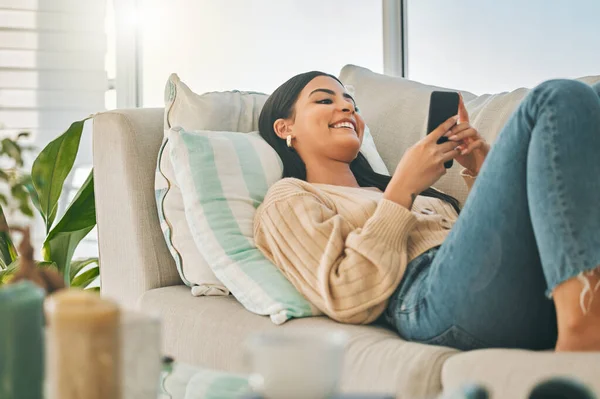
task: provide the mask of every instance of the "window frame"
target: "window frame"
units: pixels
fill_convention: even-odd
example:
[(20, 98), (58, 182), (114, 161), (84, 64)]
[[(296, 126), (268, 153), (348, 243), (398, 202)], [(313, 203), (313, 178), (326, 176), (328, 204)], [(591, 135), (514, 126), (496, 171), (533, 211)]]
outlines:
[(408, 67), (407, 12), (408, 0), (382, 0), (383, 36), (383, 44), (384, 74), (388, 75), (404, 77), (408, 77)]

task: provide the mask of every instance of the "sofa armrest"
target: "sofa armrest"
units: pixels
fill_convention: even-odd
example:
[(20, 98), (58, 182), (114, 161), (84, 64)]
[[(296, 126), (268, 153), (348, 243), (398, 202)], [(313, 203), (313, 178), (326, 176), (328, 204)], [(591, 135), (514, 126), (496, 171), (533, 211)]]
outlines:
[(133, 308), (141, 295), (150, 289), (181, 284), (176, 267), (164, 240), (159, 222), (154, 193), (154, 176), (158, 153), (163, 137), (163, 109), (133, 109), (105, 112), (95, 116), (93, 126), (93, 149), (94, 179), (100, 260), (101, 293), (128, 308)]

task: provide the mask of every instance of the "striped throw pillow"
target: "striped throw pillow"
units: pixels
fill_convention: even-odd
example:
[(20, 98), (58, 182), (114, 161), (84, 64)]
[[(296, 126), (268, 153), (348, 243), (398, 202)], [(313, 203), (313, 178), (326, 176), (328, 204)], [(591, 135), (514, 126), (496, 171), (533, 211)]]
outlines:
[(170, 156), (175, 174), (175, 178), (181, 189), (186, 219), (197, 247), (218, 278), (247, 310), (262, 315), (269, 315), (275, 324), (280, 324), (293, 317), (303, 317), (321, 314), (293, 286), (271, 262), (256, 248), (253, 238), (253, 220), (256, 209), (262, 202), (270, 186), (282, 178), (282, 162), (277, 154), (256, 132), (250, 133), (203, 131), (189, 131), (176, 127), (169, 130)]

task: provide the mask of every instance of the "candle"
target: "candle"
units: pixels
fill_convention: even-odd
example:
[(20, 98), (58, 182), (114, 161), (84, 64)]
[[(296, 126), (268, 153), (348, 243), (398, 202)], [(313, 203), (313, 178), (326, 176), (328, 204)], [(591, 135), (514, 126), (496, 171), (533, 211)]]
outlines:
[(97, 294), (75, 289), (61, 290), (46, 299), (45, 307), (48, 326), (48, 373), (49, 399), (121, 399), (120, 374), (120, 333), (119, 329), (120, 313), (117, 305), (110, 301), (100, 298)]
[(131, 311), (121, 313), (121, 335), (122, 381), (122, 396), (127, 399), (138, 399), (157, 398), (161, 372), (161, 359), (160, 322), (158, 318), (140, 313)]
[(7, 399), (38, 399), (42, 397), (44, 359), (43, 358), (43, 305), (44, 291), (27, 280), (16, 284), (0, 287), (0, 398)]

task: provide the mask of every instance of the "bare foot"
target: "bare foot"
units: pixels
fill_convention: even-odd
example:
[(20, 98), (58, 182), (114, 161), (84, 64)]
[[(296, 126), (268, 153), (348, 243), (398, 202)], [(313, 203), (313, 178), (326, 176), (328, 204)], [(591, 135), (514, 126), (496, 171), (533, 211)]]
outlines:
[(558, 333), (558, 340), (555, 348), (556, 352), (565, 351), (600, 351), (600, 267), (593, 271), (587, 272), (580, 276), (568, 280), (556, 287), (553, 293), (557, 311)]

